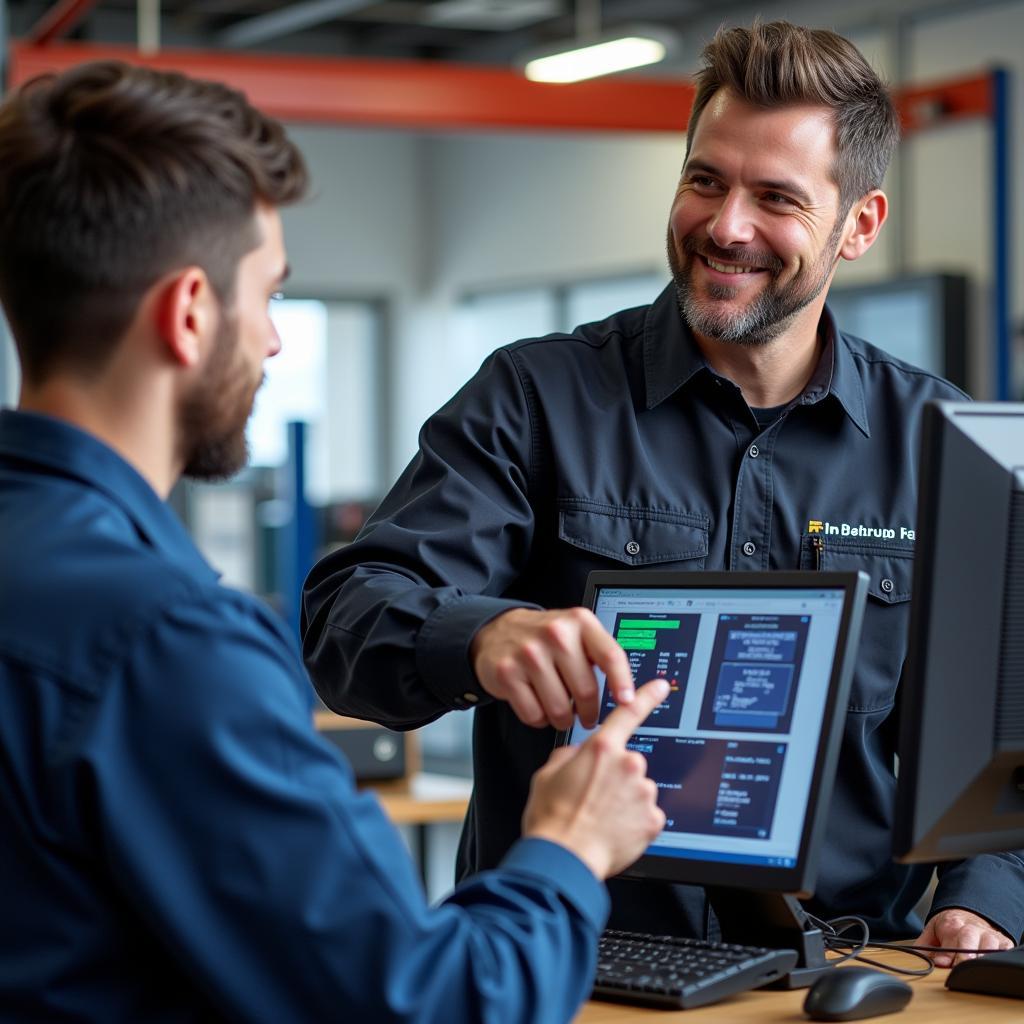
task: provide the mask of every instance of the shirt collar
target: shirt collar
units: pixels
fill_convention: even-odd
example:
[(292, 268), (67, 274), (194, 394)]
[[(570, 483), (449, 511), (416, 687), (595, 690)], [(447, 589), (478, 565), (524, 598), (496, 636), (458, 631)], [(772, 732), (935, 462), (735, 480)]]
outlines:
[[(823, 379), (825, 392), (835, 397), (851, 420), (866, 437), (870, 437), (870, 431), (863, 382), (846, 339), (838, 328), (833, 314), (826, 304), (823, 311), (821, 325), (824, 330), (827, 344), (819, 365), (819, 370), (828, 365), (831, 371), (830, 376)], [(809, 387), (813, 386), (818, 376), (816, 372)], [(829, 361), (829, 349), (831, 349), (831, 360)]]
[(653, 409), (684, 385), (698, 372), (709, 368), (679, 310), (674, 283), (670, 283), (649, 308), (645, 321), (644, 332), (644, 368), (646, 392), (646, 408)]
[[(673, 394), (701, 370), (711, 371), (679, 310), (674, 285), (670, 283), (649, 308), (644, 326), (644, 366), (647, 409), (653, 408)], [(862, 381), (847, 343), (837, 326), (833, 315), (826, 305), (823, 311), (821, 323), (825, 338), (825, 346), (817, 368), (799, 401), (812, 405), (829, 395), (834, 396), (851, 420), (866, 437), (870, 434)]]
[(33, 464), (51, 473), (77, 479), (98, 491), (125, 512), (142, 538), (170, 560), (181, 565), (190, 573), (214, 581), (219, 576), (205, 561), (175, 513), (132, 466), (113, 450), (94, 436), (62, 420), (41, 414), (6, 409), (0, 411), (0, 458), (12, 458), (24, 463)]

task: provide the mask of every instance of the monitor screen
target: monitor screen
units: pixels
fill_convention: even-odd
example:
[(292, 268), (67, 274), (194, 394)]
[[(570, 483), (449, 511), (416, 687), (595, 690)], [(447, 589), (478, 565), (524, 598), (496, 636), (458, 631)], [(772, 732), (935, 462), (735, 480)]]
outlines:
[(902, 360), (949, 380), (963, 388), (967, 388), (966, 342), (969, 332), (967, 301), (967, 279), (961, 275), (945, 274), (908, 276), (864, 285), (836, 286), (829, 291), (828, 304), (841, 330), (862, 338)]
[[(826, 764), (837, 746), (836, 711), (844, 711), (851, 660), (848, 653), (858, 580), (857, 574), (797, 573), (730, 574), (636, 572), (594, 574), (587, 603), (626, 652), (637, 684), (660, 675), (670, 680), (671, 692), (628, 743), (647, 758), (649, 775), (656, 782), (667, 825), (631, 874), (703, 883), (777, 886), (784, 891), (803, 891), (809, 884), (809, 836), (816, 821), (815, 802), (832, 781)], [(616, 706), (599, 672), (602, 695), (599, 720), (604, 720)], [(591, 732), (576, 722), (568, 741), (583, 742)]]
[(922, 420), (922, 452), (915, 563), (907, 665), (901, 687), (899, 764), (893, 850), (904, 861), (937, 861), (1024, 847), (1024, 404), (943, 402), (929, 404)]

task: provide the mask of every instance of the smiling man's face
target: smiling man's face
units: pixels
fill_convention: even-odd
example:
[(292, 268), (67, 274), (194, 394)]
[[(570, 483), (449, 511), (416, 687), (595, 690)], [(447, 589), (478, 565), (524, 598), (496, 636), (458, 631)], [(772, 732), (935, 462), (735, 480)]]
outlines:
[(771, 343), (804, 312), (816, 322), (835, 267), (846, 211), (839, 211), (839, 189), (832, 176), (836, 154), (831, 111), (823, 107), (799, 106), (768, 110), (751, 105), (722, 89), (702, 111), (671, 211), (668, 235), (668, 256), (683, 316), (696, 334), (709, 340), (751, 345)]

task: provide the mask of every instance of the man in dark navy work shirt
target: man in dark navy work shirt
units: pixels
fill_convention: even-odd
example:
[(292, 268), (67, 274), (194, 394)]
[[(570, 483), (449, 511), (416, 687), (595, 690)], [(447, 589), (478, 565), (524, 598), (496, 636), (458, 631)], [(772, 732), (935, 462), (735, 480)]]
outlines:
[[(654, 303), (560, 335), (517, 342), (492, 354), (472, 380), (423, 427), (418, 454), (353, 545), (322, 560), (306, 583), (304, 653), (318, 691), (331, 707), (401, 728), (418, 726), (450, 711), (475, 707), (475, 791), (460, 850), (463, 872), (495, 864), (516, 837), (529, 776), (550, 749), (552, 728), (599, 714), (595, 666), (621, 687), (630, 673), (622, 652), (606, 657), (596, 619), (578, 605), (589, 570), (630, 567), (682, 570), (860, 569), (870, 576), (870, 594), (817, 891), (809, 906), (819, 916), (862, 915), (876, 937), (912, 936), (923, 924), (913, 910), (929, 883), (930, 867), (895, 865), (890, 856), (895, 774), (895, 696), (905, 654), (916, 504), (918, 423), (926, 400), (963, 398), (956, 388), (840, 331), (824, 302), (839, 260), (856, 260), (874, 244), (888, 212), (881, 181), (898, 139), (897, 116), (888, 92), (859, 52), (841, 37), (779, 22), (721, 31), (705, 50), (688, 131), (686, 157), (668, 223), (668, 257), (674, 281)], [(983, 856), (942, 867), (924, 940), (972, 949), (1005, 947), (1024, 930), (1024, 861), (1019, 853)], [(712, 925), (701, 891), (614, 883), (612, 923), (649, 930), (703, 931)]]
[(229, 475), (246, 460), (244, 430), (267, 358), (281, 348), (267, 306), (287, 273), (278, 206), (300, 198), (307, 183), (302, 159), (281, 128), (223, 85), (105, 62), (34, 80), (0, 107), (0, 298), (13, 330), (23, 375), (19, 410), (0, 413), (0, 1020), (14, 1021), (253, 1021), (566, 1022), (589, 992), (608, 900), (599, 880), (633, 862), (665, 823), (641, 755), (625, 750), (626, 740), (668, 691), (661, 680), (640, 689), (586, 745), (561, 749), (536, 775), (518, 841), (495, 869), (463, 884), (438, 907), (429, 907), (400, 838), (372, 796), (356, 792), (348, 765), (311, 728), (312, 693), (295, 640), (262, 602), (220, 586), (163, 499), (181, 472), (204, 479)]

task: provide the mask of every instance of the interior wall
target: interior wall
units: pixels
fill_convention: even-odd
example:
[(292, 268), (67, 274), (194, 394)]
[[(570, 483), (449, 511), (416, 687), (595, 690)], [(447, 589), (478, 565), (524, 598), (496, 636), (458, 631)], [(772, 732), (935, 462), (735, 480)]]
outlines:
[[(395, 371), (393, 469), (412, 453), (419, 423), (450, 396), (438, 367), (443, 365), (453, 305), (466, 291), (532, 285), (663, 269), (666, 217), (684, 153), (684, 135), (534, 135), (521, 133), (421, 136), (382, 131), (303, 128), (293, 130), (313, 169), (316, 198), (284, 213), (293, 266), (292, 292), (384, 298), (389, 302)], [(991, 286), (990, 219), (990, 130), (982, 124), (967, 122), (923, 132), (906, 140), (884, 184), (891, 200), (890, 221), (874, 249), (857, 263), (841, 265), (838, 283), (863, 283), (899, 272), (964, 271), (976, 281), (982, 309)], [(976, 73), (998, 61), (1015, 71), (1015, 164), (1024, 163), (1024, 0), (872, 26), (849, 34), (883, 75), (896, 84), (937, 81)], [(990, 336), (987, 322), (978, 322), (973, 391), (982, 398), (988, 393)], [(1015, 250), (1024, 252), (1024, 203), (1017, 201), (1014, 231)], [(1013, 276), (1015, 318), (1024, 318), (1024, 289), (1019, 272)]]

